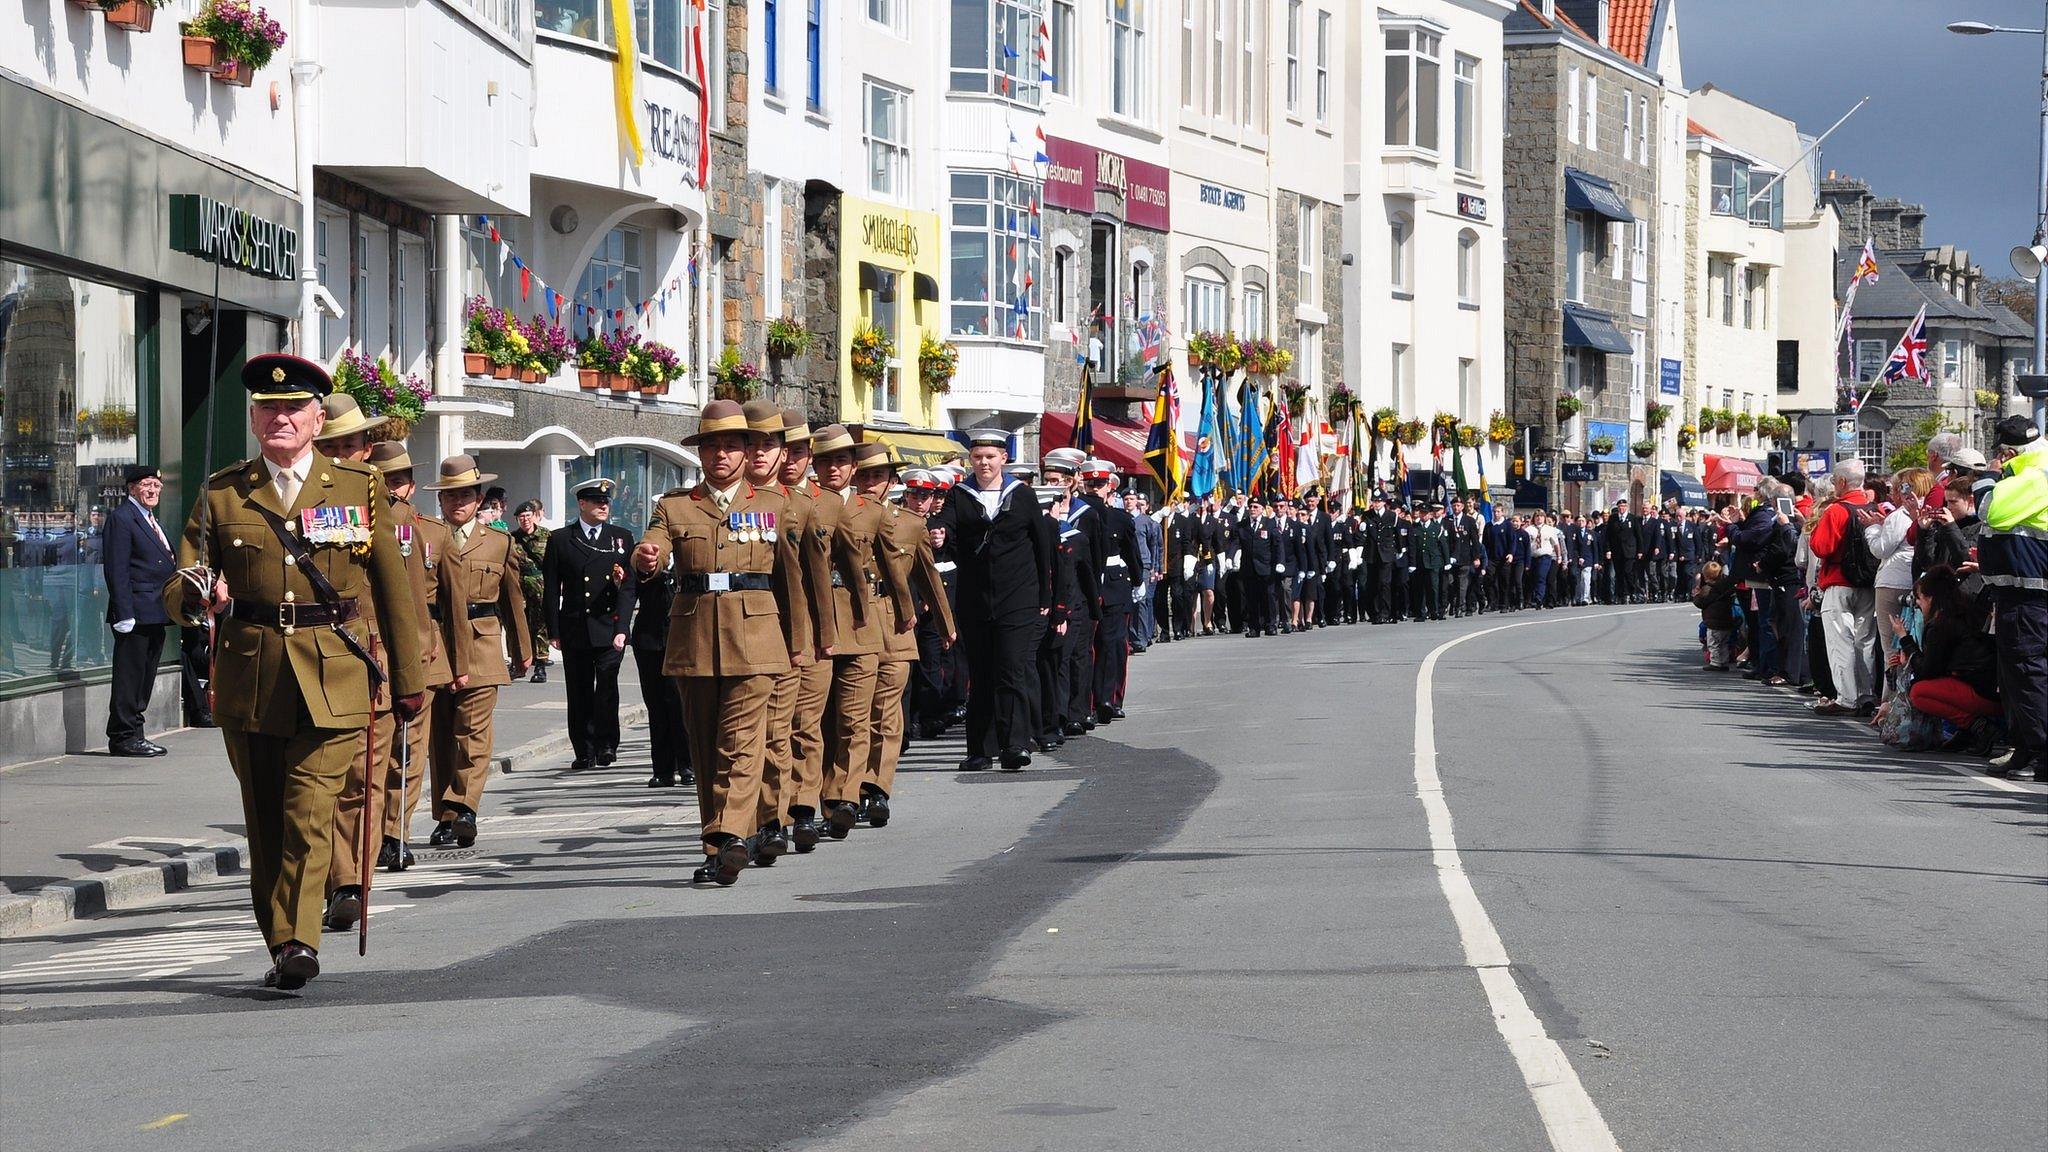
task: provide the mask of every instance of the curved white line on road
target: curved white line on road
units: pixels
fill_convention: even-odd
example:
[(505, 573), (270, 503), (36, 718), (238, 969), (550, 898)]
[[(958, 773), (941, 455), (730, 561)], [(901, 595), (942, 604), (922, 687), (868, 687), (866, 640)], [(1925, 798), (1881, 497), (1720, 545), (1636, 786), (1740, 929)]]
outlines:
[(1427, 814), (1430, 840), (1439, 881), (1458, 929), (1468, 965), (1478, 973), (1498, 1029), (1520, 1069), (1555, 1152), (1620, 1152), (1618, 1143), (1557, 1042), (1548, 1036), (1511, 974), (1509, 956), (1462, 863), (1436, 763), (1433, 711), (1434, 670), (1441, 656), (1462, 643), (1508, 630), (1541, 624), (1610, 619), (1616, 616), (1666, 610), (1670, 605), (1565, 617), (1550, 617), (1491, 627), (1446, 641), (1426, 655), (1418, 670), (1415, 698), (1414, 772), (1417, 795)]

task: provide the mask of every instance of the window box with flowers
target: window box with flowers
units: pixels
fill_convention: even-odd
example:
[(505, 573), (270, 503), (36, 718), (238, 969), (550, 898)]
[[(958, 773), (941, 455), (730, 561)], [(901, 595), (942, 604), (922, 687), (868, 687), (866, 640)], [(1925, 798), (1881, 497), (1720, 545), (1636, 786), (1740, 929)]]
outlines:
[(383, 416), (387, 423), (370, 431), (370, 439), (380, 441), (403, 441), (425, 416), (425, 404), (431, 397), (431, 387), (417, 375), (400, 376), (381, 356), (373, 359), (359, 352), (344, 351), (332, 374), (335, 391), (352, 397), (367, 416)]
[(1752, 413), (1742, 412), (1735, 415), (1734, 420), (1734, 426), (1738, 436), (1747, 437), (1757, 431), (1757, 419)]
[(502, 361), (509, 364), (510, 356), (507, 334), (515, 323), (506, 312), (491, 305), (485, 297), (478, 295), (467, 299), (464, 309), (464, 373), (471, 376), (493, 375), (493, 365)]
[(286, 41), (286, 34), (264, 9), (252, 7), (246, 0), (206, 0), (197, 16), (182, 26), (185, 65), (205, 70), (222, 83), (246, 87), (252, 83), (255, 71), (264, 68)]
[(680, 377), (684, 369), (682, 358), (673, 348), (655, 341), (646, 341), (627, 353), (623, 361), (622, 367), (631, 384), (643, 398), (653, 398), (666, 394), (672, 381)]
[(529, 348), (522, 366), (521, 379), (530, 382), (541, 382), (553, 379), (564, 364), (576, 355), (576, 344), (565, 328), (537, 315), (524, 325), (524, 332)]
[(742, 358), (737, 346), (727, 345), (710, 370), (714, 398), (745, 402), (756, 397), (764, 375), (757, 365)]
[(920, 378), (928, 390), (934, 394), (941, 395), (950, 393), (952, 381), (957, 372), (959, 352), (956, 345), (926, 332), (920, 340), (918, 370)]
[(606, 334), (591, 333), (582, 338), (577, 346), (578, 384), (584, 391), (622, 390), (627, 356), (640, 344), (634, 329), (616, 329)]
[(152, 30), (154, 13), (158, 9), (167, 5), (171, 0), (95, 0), (94, 5), (104, 12), (108, 26), (138, 33), (147, 33)]

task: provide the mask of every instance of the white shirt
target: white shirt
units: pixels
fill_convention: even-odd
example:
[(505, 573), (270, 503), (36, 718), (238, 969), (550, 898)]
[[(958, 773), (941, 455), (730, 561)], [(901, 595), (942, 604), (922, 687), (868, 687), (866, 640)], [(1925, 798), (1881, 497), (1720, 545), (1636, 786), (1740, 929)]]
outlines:
[(1540, 526), (1532, 526), (1529, 530), (1532, 540), (1532, 557), (1556, 557), (1562, 552), (1564, 542), (1561, 530), (1552, 525), (1545, 524)]
[(1006, 490), (1005, 486), (1000, 482), (994, 490), (983, 489), (977, 484), (969, 484), (968, 489), (980, 503), (987, 517), (992, 520), (996, 517)]
[(586, 541), (594, 543), (599, 535), (601, 526), (596, 523), (579, 518), (579, 528)]

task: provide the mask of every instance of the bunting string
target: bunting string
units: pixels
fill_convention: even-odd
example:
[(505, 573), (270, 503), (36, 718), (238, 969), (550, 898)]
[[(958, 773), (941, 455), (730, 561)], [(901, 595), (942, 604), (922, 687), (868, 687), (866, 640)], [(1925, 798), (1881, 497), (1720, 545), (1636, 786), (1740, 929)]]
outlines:
[(689, 260), (687, 277), (669, 277), (653, 295), (624, 307), (612, 307), (610, 298), (620, 284), (616, 278), (607, 279), (603, 284), (577, 297), (546, 282), (512, 246), (491, 216), (480, 215), (474, 218), (496, 261), (495, 274), (501, 278), (508, 265), (518, 273), (518, 290), (521, 303), (529, 303), (537, 292), (550, 320), (558, 320), (564, 310), (573, 318), (596, 323), (607, 320), (615, 324), (625, 323), (630, 316), (643, 328), (658, 314), (665, 315), (668, 301), (699, 285), (699, 264), (694, 254)]

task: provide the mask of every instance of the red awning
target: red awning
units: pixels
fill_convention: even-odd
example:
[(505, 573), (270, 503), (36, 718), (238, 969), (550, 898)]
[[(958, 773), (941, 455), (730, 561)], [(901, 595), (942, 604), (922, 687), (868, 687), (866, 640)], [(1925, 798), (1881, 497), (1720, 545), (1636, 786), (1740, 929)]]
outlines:
[[(1144, 455), (1149, 437), (1149, 426), (1135, 421), (1117, 420), (1098, 415), (1091, 422), (1093, 441), (1092, 454), (1109, 463), (1119, 472), (1131, 476), (1146, 476), (1152, 474)], [(1072, 443), (1074, 414), (1047, 411), (1041, 418), (1041, 452)]]
[(1761, 469), (1755, 462), (1740, 458), (1708, 454), (1704, 457), (1706, 465), (1704, 485), (1708, 492), (1744, 494), (1753, 490), (1758, 480), (1762, 478)]

